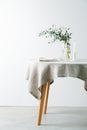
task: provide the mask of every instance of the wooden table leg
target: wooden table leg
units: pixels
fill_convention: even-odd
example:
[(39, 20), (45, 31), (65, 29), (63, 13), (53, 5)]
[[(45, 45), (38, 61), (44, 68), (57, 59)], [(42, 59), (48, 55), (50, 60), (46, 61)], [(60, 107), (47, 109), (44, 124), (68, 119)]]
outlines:
[(45, 96), (43, 109), (43, 114), (46, 114), (48, 101), (49, 89), (50, 85), (49, 82), (47, 82), (46, 87)]
[(38, 112), (37, 125), (40, 125), (41, 123), (42, 116), (43, 112), (43, 108), (45, 96), (46, 86), (46, 84), (42, 86), (41, 89), (41, 96), (40, 103), (39, 107)]
[(85, 90), (87, 91), (87, 82), (85, 82), (84, 85)]

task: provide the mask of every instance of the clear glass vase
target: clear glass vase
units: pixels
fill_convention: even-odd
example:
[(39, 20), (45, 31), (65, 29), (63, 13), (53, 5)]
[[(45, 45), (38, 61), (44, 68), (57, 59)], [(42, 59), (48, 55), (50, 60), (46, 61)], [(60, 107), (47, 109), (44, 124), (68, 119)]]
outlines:
[(63, 58), (64, 60), (68, 60), (69, 61), (71, 57), (71, 51), (70, 44), (66, 43), (64, 43), (63, 46)]

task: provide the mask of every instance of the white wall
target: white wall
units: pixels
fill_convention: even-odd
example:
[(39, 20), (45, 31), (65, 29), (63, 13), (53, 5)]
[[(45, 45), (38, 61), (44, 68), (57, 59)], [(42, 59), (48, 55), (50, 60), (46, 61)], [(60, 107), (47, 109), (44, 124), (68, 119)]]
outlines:
[[(49, 27), (53, 24), (55, 24), (59, 26), (66, 26), (70, 27), (73, 35), (72, 36), (72, 42), (75, 41), (77, 42), (77, 58), (87, 58), (87, 5), (87, 1), (85, 0), (0, 0), (0, 106), (5, 105), (30, 105), (35, 106), (33, 105), (38, 105), (38, 101), (28, 93), (28, 81), (26, 81), (26, 76), (29, 59), (33, 58), (37, 58), (42, 56), (45, 57), (56, 57), (59, 55), (58, 50), (59, 50), (59, 46), (58, 44), (54, 44), (48, 45), (46, 40), (43, 39), (38, 37), (38, 34), (40, 31)], [(84, 82), (78, 79), (70, 78), (60, 78), (55, 80), (55, 82), (52, 86), (50, 92), (49, 105), (68, 106), (87, 106), (87, 93), (84, 89), (83, 84)]]

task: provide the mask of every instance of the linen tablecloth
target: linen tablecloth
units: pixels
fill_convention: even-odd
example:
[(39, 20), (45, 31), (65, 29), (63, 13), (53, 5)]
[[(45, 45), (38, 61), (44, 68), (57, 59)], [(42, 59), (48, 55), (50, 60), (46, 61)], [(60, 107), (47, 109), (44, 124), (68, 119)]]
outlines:
[(85, 81), (85, 88), (87, 91), (87, 64), (82, 63), (78, 62), (80, 63), (76, 62), (78, 63), (73, 62), (71, 63), (65, 62), (67, 63), (62, 62), (64, 63), (60, 62), (31, 62), (29, 65), (29, 66), (27, 74), (27, 78), (29, 87), (29, 91), (32, 95), (38, 99), (40, 99), (41, 95), (40, 89), (39, 88), (46, 83), (49, 82), (51, 83), (53, 81), (58, 77), (73, 77), (78, 78), (84, 81)]

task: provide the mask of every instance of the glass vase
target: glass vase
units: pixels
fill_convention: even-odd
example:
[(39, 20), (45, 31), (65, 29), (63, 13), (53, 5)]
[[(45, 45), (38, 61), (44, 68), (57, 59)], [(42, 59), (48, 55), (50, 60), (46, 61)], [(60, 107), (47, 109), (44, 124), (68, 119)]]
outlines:
[(64, 43), (63, 46), (63, 58), (64, 60), (68, 60), (69, 61), (71, 57), (71, 51), (70, 44)]

